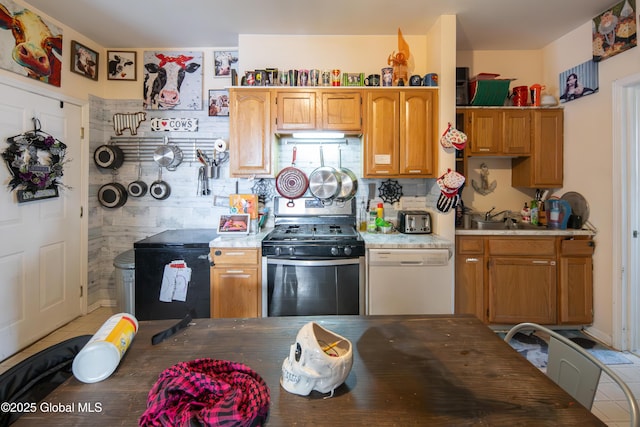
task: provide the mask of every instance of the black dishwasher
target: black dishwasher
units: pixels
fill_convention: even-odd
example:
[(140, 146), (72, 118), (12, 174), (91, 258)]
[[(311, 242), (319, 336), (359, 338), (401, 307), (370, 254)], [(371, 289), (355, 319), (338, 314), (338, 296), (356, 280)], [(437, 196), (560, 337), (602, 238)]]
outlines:
[(218, 236), (215, 229), (184, 229), (182, 230), (168, 230), (134, 243), (135, 261), (135, 316), (139, 320), (180, 319), (190, 312), (196, 318), (210, 318), (210, 276), (209, 243)]

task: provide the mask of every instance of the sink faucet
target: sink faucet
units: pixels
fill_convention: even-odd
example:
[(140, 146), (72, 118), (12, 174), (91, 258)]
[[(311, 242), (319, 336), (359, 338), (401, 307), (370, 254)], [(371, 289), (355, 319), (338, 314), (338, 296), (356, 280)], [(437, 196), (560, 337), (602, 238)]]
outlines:
[(504, 218), (508, 218), (511, 213), (511, 210), (504, 210), (497, 213), (493, 214), (492, 213), (495, 208), (495, 206), (485, 213), (485, 220), (488, 221), (500, 215), (504, 214)]

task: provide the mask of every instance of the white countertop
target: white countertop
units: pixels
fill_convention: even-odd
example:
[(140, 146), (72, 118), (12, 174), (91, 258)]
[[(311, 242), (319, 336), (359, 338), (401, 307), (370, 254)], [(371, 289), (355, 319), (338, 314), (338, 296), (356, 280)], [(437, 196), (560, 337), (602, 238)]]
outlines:
[(473, 229), (456, 229), (455, 235), (498, 236), (537, 236), (541, 237), (562, 236), (593, 236), (597, 233), (591, 230), (583, 229), (579, 230), (575, 229), (567, 229), (563, 230), (559, 229), (554, 229), (540, 228), (539, 230), (533, 229), (523, 229), (511, 230), (507, 229), (499, 230)]
[(394, 248), (452, 248), (453, 242), (436, 234), (406, 234), (395, 232), (389, 234), (360, 232), (363, 238), (367, 249), (378, 248), (385, 248), (389, 249)]
[(224, 248), (261, 248), (261, 243), (264, 238), (273, 228), (263, 228), (261, 231), (255, 234), (251, 234), (240, 236), (227, 236), (225, 235), (219, 236), (209, 242), (209, 247)]
[[(396, 232), (387, 234), (377, 233), (360, 232), (365, 242), (367, 248), (451, 248), (454, 244), (449, 240), (441, 237), (435, 234), (404, 234)], [(260, 233), (241, 236), (218, 236), (210, 242), (209, 246), (219, 248), (261, 248), (261, 243), (264, 238), (273, 228), (261, 229)]]

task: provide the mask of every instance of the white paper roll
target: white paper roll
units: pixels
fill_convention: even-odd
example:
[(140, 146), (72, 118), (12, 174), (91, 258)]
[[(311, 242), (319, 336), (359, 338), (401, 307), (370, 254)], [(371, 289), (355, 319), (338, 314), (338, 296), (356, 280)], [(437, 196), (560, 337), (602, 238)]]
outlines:
[(218, 152), (225, 152), (227, 149), (227, 142), (222, 139), (217, 139), (215, 142), (215, 150)]

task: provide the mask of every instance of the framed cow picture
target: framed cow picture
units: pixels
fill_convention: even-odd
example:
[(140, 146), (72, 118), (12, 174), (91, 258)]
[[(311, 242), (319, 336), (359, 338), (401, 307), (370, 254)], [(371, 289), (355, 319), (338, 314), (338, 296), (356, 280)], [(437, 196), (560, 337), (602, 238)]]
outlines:
[(202, 110), (203, 106), (202, 100), (203, 84), (202, 61), (204, 53), (193, 51), (145, 51), (143, 57), (144, 64), (143, 95), (143, 105), (146, 110)]
[(108, 80), (114, 80), (133, 81), (137, 80), (137, 52), (133, 51), (115, 51), (109, 50), (107, 53), (107, 61), (108, 67), (107, 76)]
[(228, 90), (209, 90), (209, 99), (208, 116), (229, 116), (229, 97)]
[(238, 59), (239, 59), (237, 50), (218, 50), (214, 52), (214, 77), (231, 77), (231, 70), (235, 70), (237, 75), (238, 69)]
[(70, 70), (87, 78), (98, 81), (98, 76), (99, 54), (95, 51), (85, 46), (74, 40), (71, 40), (71, 59)]
[[(63, 34), (62, 29), (44, 17), (40, 16), (36, 12), (10, 0), (1, 0), (0, 5), (0, 20), (3, 24), (0, 31), (0, 68), (58, 87), (61, 86), (62, 65), (61, 60), (63, 56)], [(41, 46), (43, 49), (31, 49), (21, 52), (25, 45), (32, 46)], [(27, 26), (31, 29), (27, 33), (16, 30)], [(1, 31), (5, 28), (9, 31)]]

